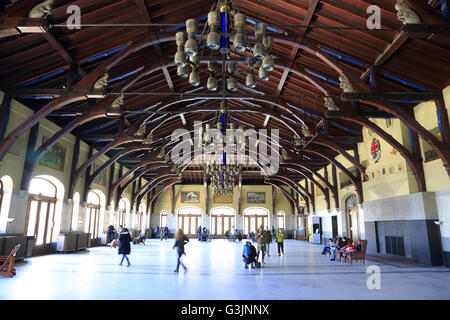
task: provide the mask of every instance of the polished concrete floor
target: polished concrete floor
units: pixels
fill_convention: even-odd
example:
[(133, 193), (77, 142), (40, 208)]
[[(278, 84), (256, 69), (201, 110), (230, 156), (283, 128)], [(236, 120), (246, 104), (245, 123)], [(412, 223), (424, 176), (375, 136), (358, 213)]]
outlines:
[[(278, 257), (275, 242), (270, 247), (271, 255), (261, 269), (244, 269), (241, 257), (242, 251), (242, 243), (234, 243), (223, 240), (202, 243), (192, 240), (186, 247), (187, 255), (184, 260), (190, 271), (186, 274), (173, 272), (176, 262), (175, 252), (172, 248), (173, 240), (161, 241), (152, 239), (147, 241), (145, 246), (132, 246), (130, 258), (132, 265), (129, 267), (117, 265), (120, 259), (116, 250), (109, 247), (91, 248), (87, 251), (68, 254), (58, 254), (29, 258), (23, 263), (17, 264), (17, 275), (13, 278), (0, 278), (0, 299), (86, 299), (90, 300), (117, 299), (158, 299), (171, 300), (178, 299), (211, 300), (221, 299), (228, 300), (327, 299), (450, 299), (450, 269), (443, 267), (422, 267), (413, 265), (375, 262), (368, 260), (365, 265), (331, 261), (320, 254), (321, 246), (292, 240), (285, 241), (285, 257)], [(367, 280), (371, 274), (365, 273), (371, 264), (380, 267), (380, 289), (368, 289)]]

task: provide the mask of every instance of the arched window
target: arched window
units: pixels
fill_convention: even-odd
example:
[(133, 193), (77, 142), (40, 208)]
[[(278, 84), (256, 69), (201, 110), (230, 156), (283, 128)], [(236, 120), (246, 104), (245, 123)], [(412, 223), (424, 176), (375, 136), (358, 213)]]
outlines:
[(125, 227), (126, 223), (127, 214), (128, 210), (127, 202), (123, 197), (119, 202), (119, 209), (118, 226), (122, 226)]
[(9, 209), (12, 195), (13, 185), (13, 181), (11, 177), (7, 176), (3, 176), (0, 180), (0, 233), (6, 232), (7, 222), (8, 221)]
[(160, 227), (163, 228), (167, 226), (167, 224), (168, 220), (167, 222), (168, 212), (164, 210), (163, 210), (160, 215)]
[(144, 216), (145, 218), (145, 213), (146, 209), (145, 208), (145, 204), (141, 203), (139, 206), (137, 220), (138, 218), (137, 225), (138, 229), (142, 231), (143, 230), (145, 229), (146, 225), (145, 226), (145, 221)]
[(71, 230), (73, 231), (77, 231), (78, 227), (79, 210), (80, 202), (80, 196), (78, 192), (76, 192), (73, 197), (72, 219), (71, 224)]
[(277, 214), (277, 218), (278, 228), (282, 228), (285, 229), (285, 213), (283, 211), (279, 211)]
[(0, 209), (2, 204), (3, 198), (3, 191), (4, 193), (3, 188), (3, 183), (0, 179)]
[(30, 194), (28, 204), (28, 208), (25, 223), (24, 233), (29, 236), (36, 236), (36, 245), (50, 244), (53, 236), (53, 232), (55, 221), (55, 209), (57, 198), (57, 189), (55, 185), (46, 178), (33, 178), (30, 184), (29, 192)]
[(97, 239), (99, 231), (100, 213), (100, 207), (101, 209), (100, 200), (100, 196), (96, 192), (90, 191), (88, 194), (87, 202), (86, 217), (85, 232), (89, 232), (91, 235), (91, 239)]
[(253, 208), (248, 208), (244, 210), (244, 234), (248, 234), (250, 232), (256, 233), (257, 229), (262, 225), (265, 230), (269, 225), (269, 212), (267, 209), (259, 207), (251, 207)]

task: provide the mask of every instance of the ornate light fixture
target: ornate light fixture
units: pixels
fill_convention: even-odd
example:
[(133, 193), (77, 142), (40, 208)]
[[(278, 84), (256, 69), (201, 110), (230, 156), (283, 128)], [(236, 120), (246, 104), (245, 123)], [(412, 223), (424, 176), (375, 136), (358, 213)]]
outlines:
[(211, 181), (211, 185), (214, 189), (214, 193), (217, 195), (232, 195), (234, 191), (234, 187), (238, 185), (239, 181), (241, 178), (241, 174), (239, 166), (235, 164), (216, 164), (212, 162), (207, 165), (206, 170), (206, 174), (210, 177)]
[[(197, 19), (188, 19), (186, 23), (186, 32), (177, 32), (175, 36), (178, 49), (174, 58), (178, 76), (182, 78), (189, 78), (189, 83), (193, 86), (200, 86), (200, 73), (209, 73), (206, 88), (211, 91), (216, 91), (218, 87), (217, 77), (222, 77), (223, 87), (223, 92), (229, 91), (233, 92), (237, 90), (237, 76), (242, 73), (246, 75), (245, 85), (250, 88), (256, 87), (254, 70), (258, 69), (258, 76), (260, 80), (267, 81), (274, 66), (273, 57), (271, 53), (273, 45), (273, 38), (266, 35), (267, 23), (256, 23), (255, 30), (256, 41), (252, 49), (245, 33), (247, 19), (246, 15), (238, 11), (232, 0), (220, 0), (212, 6), (212, 10), (208, 15), (207, 23), (201, 36), (197, 35), (198, 27)], [(244, 70), (238, 70), (236, 53), (232, 58), (229, 43), (233, 44), (234, 51), (244, 55), (244, 59), (240, 61), (246, 65)], [(203, 50), (207, 48), (212, 52), (219, 51), (222, 57), (200, 57), (199, 49)], [(245, 54), (248, 49), (250, 55)], [(207, 65), (201, 67), (202, 63)]]

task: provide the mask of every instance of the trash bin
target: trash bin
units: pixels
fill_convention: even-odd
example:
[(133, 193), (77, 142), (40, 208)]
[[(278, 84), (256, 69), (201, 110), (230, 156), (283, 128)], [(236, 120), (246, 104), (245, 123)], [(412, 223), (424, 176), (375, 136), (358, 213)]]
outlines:
[(30, 257), (32, 256), (36, 241), (36, 240), (35, 236), (27, 236), (26, 246), (25, 257)]

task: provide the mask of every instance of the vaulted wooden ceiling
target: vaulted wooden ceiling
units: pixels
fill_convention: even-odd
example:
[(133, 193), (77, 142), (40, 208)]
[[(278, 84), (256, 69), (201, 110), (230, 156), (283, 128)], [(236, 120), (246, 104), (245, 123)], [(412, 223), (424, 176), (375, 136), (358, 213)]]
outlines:
[[(275, 66), (268, 82), (258, 80), (254, 91), (240, 85), (236, 93), (241, 99), (229, 99), (230, 119), (238, 126), (280, 130), (281, 142), (292, 163), (303, 162), (315, 171), (323, 167), (339, 153), (354, 150), (357, 143), (362, 141), (361, 129), (367, 117), (394, 117), (391, 113), (363, 101), (345, 101), (341, 99), (340, 71), (349, 76), (358, 89), (367, 86), (372, 93), (395, 92), (423, 94), (438, 92), (449, 83), (450, 65), (450, 45), (446, 36), (436, 32), (425, 36), (402, 29), (403, 23), (398, 20), (394, 0), (319, 0), (283, 1), (235, 0), (236, 7), (250, 19), (246, 29), (249, 35), (253, 33), (253, 22), (266, 22), (270, 27), (270, 34), (275, 40), (273, 51)], [(109, 80), (106, 98), (86, 99), (67, 104), (48, 114), (47, 118), (64, 128), (77, 118), (111, 103), (123, 91), (125, 97), (121, 117), (97, 116), (73, 128), (72, 133), (99, 150), (110, 144), (120, 135), (145, 119), (148, 135), (152, 130), (154, 142), (150, 148), (131, 148), (136, 140), (107, 149), (108, 156), (113, 157), (128, 147), (131, 151), (117, 160), (129, 169), (150, 154), (160, 152), (162, 146), (170, 141), (170, 135), (177, 128), (193, 128), (194, 121), (215, 123), (220, 99), (211, 99), (205, 86), (207, 74), (202, 74), (202, 87), (192, 88), (186, 79), (179, 79), (173, 59), (177, 48), (173, 37), (188, 18), (197, 18), (200, 23), (204, 23), (214, 1), (200, 0), (185, 1), (105, 0), (55, 0), (51, 13), (46, 19), (46, 33), (19, 33), (0, 38), (0, 88), (37, 112), (66, 92), (113, 57), (122, 54), (121, 58), (108, 70)], [(424, 24), (446, 23), (438, 1), (405, 0), (421, 16)], [(72, 31), (62, 26), (68, 17), (67, 8), (70, 4), (80, 6), (82, 24), (97, 24)], [(381, 7), (382, 30), (366, 29), (367, 9), (371, 4)], [(296, 147), (293, 140), (294, 131), (300, 135), (303, 121), (315, 136), (305, 148)], [(203, 167), (192, 165), (181, 175), (184, 183), (203, 183)], [(328, 117), (323, 95), (330, 95), (345, 116)], [(409, 114), (419, 98), (413, 95), (395, 102), (404, 113)], [(244, 183), (261, 183), (265, 180), (250, 167), (243, 172)], [(3, 17), (23, 11), (16, 1), (7, 1)], [(312, 172), (300, 172), (283, 168), (281, 172), (298, 182)], [(161, 174), (160, 168), (154, 168), (141, 176), (150, 179)], [(147, 24), (143, 26), (106, 26), (112, 24)], [(202, 53), (206, 58), (218, 54), (205, 49)], [(41, 1), (26, 1), (28, 10)], [(242, 76), (237, 80), (243, 85), (246, 79)], [(352, 160), (359, 162), (356, 155)]]

